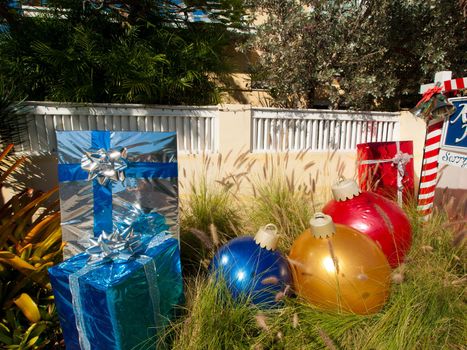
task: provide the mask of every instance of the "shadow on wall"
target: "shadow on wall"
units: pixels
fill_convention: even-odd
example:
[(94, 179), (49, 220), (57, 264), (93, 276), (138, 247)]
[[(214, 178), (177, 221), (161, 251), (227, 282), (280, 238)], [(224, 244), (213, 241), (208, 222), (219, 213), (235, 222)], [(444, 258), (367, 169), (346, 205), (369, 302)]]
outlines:
[(29, 156), (27, 161), (16, 171), (10, 175), (9, 180), (4, 184), (0, 198), (0, 205), (3, 205), (7, 201), (15, 194), (27, 187), (42, 191), (47, 191), (58, 185), (58, 174), (57, 159), (55, 156), (47, 155), (41, 156)]

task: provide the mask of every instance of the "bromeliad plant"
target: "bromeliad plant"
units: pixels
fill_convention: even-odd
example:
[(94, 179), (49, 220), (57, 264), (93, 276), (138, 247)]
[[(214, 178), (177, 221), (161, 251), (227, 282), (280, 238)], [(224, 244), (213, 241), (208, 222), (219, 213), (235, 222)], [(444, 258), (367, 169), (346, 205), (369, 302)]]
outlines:
[[(58, 200), (52, 200), (57, 188), (44, 193), (30, 189), (26, 189), (15, 195), (0, 208), (0, 343), (5, 344), (6, 349), (49, 349), (60, 348), (60, 331), (53, 301), (53, 296), (47, 273), (47, 268), (60, 261), (63, 245), (61, 241), (60, 222), (58, 207)], [(9, 176), (25, 162), (26, 158), (22, 157), (12, 163), (8, 161), (7, 156), (14, 145), (9, 145), (0, 155), (0, 189), (4, 186)]]

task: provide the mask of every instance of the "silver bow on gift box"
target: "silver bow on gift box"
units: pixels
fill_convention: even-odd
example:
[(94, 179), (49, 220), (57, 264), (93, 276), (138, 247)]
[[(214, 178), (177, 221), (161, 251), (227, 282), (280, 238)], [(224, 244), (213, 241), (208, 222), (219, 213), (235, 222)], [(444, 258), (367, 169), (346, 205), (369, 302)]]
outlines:
[(116, 182), (125, 180), (125, 170), (128, 166), (127, 159), (127, 151), (125, 147), (121, 151), (115, 150), (106, 151), (105, 149), (100, 149), (94, 152), (87, 152), (82, 156), (81, 163), (81, 168), (89, 173), (88, 176), (88, 181), (97, 178), (98, 183), (105, 186), (111, 181)]
[(117, 230), (109, 234), (104, 232), (97, 238), (93, 238), (89, 239), (90, 246), (86, 249), (86, 253), (90, 255), (90, 262), (106, 261), (110, 259), (115, 260), (128, 260), (132, 256), (137, 253), (142, 244), (141, 239), (141, 235), (135, 235), (131, 229), (129, 232), (120, 232)]

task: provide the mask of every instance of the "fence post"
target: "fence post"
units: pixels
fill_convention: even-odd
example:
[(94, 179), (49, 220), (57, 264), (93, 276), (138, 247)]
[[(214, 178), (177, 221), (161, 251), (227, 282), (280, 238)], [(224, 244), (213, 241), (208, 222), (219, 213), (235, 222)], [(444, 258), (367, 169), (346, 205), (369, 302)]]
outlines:
[(226, 154), (231, 151), (233, 156), (243, 152), (251, 150), (251, 105), (225, 104), (219, 105), (218, 124), (219, 130), (217, 138), (219, 153)]

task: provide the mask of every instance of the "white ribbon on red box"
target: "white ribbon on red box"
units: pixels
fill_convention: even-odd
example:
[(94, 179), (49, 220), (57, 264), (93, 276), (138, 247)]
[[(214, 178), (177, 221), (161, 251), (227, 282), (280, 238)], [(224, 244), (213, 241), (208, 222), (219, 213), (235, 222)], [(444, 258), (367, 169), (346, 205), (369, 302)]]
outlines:
[(393, 158), (389, 159), (377, 160), (364, 160), (360, 161), (360, 164), (365, 165), (379, 164), (380, 163), (391, 162), (397, 166), (397, 201), (400, 207), (403, 203), (403, 191), (404, 187), (402, 182), (405, 175), (406, 166), (414, 156), (407, 153), (401, 152), (400, 147), (400, 141), (395, 141), (397, 150), (396, 154)]

